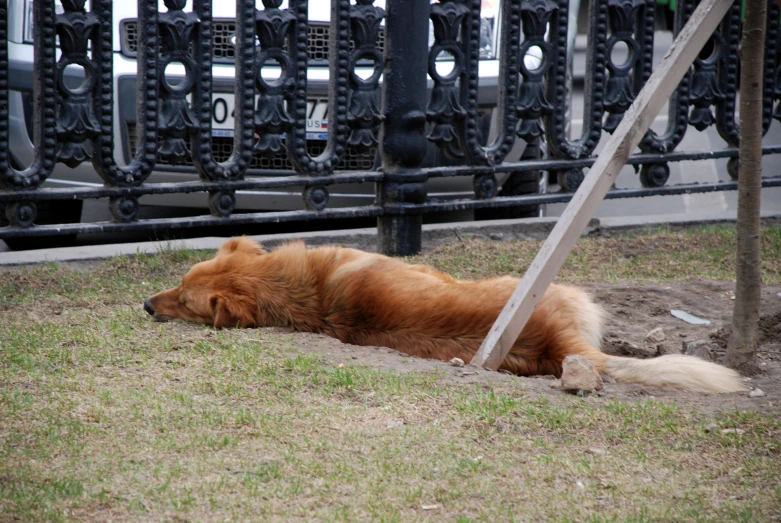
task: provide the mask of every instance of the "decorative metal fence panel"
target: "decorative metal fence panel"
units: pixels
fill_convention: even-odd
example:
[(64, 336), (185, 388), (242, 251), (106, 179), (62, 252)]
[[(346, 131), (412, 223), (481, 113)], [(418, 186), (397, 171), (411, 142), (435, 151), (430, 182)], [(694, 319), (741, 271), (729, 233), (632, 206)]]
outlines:
[[(212, 0), (164, 0), (166, 10), (158, 11), (158, 0), (139, 0), (135, 18), (116, 19), (112, 0), (34, 0), (1, 0), (0, 5), (0, 205), (6, 210), (0, 240), (94, 232), (181, 228), (353, 217), (377, 217), (381, 251), (406, 255), (420, 250), (422, 214), (454, 210), (516, 207), (568, 201), (590, 164), (602, 134), (613, 132), (652, 70), (657, 14), (655, 0), (590, 0), (582, 133), (573, 139), (569, 135), (572, 49), (568, 32), (572, 12), (568, 0), (502, 0), (489, 20), (480, 8), (495, 3), (478, 0), (389, 0), (383, 9), (372, 0), (332, 0), (327, 25), (309, 20), (311, 9), (307, 0), (237, 0), (233, 18), (214, 18)], [(670, 101), (667, 130), (648, 133), (629, 163), (637, 169), (643, 188), (611, 190), (608, 199), (736, 190), (736, 181), (690, 184), (667, 184), (672, 162), (726, 159), (733, 181), (737, 176), (737, 108), (741, 5), (737, 1)], [(765, 55), (764, 130), (781, 117), (781, 14), (775, 1), (770, 0)], [(38, 208), (45, 204), (107, 197), (113, 220), (95, 223), (40, 223)], [(205, 215), (192, 218), (138, 219), (143, 196), (202, 194)], [(237, 192), (301, 191), (302, 209), (237, 212)], [(502, 195), (497, 176), (547, 171), (562, 190), (548, 194)], [(701, 132), (714, 125), (725, 142), (721, 150), (676, 151), (689, 126)], [(497, 63), (491, 140), (481, 95), (481, 65), (487, 51)], [(432, 180), (466, 176), (473, 178), (470, 197), (430, 198)], [(361, 183), (373, 197), (366, 205), (331, 205), (332, 189)], [(528, 144), (543, 144), (549, 153), (543, 158), (509, 158), (519, 138)], [(94, 171), (94, 183), (51, 184), (70, 173), (59, 165)], [(677, 1), (673, 32), (681, 29), (696, 5), (696, 0)], [(16, 143), (34, 144), (28, 167), (21, 167)], [(215, 66), (231, 67), (232, 82), (214, 76)], [(136, 64), (133, 75), (116, 75), (115, 65)], [(163, 173), (193, 174), (190, 180), (164, 181)], [(219, 119), (227, 120), (230, 105), (233, 129), (214, 128)], [(781, 144), (764, 146), (764, 155), (781, 155)], [(781, 176), (767, 176), (764, 186), (781, 186)], [(175, 81), (167, 72), (172, 63), (183, 71)], [(327, 47), (328, 74), (309, 76), (316, 66), (324, 72)], [(624, 59), (614, 58), (616, 45), (628, 50)], [(320, 95), (313, 95), (310, 82), (317, 82)], [(117, 96), (135, 91), (132, 99)], [(435, 148), (436, 162), (427, 161)]]

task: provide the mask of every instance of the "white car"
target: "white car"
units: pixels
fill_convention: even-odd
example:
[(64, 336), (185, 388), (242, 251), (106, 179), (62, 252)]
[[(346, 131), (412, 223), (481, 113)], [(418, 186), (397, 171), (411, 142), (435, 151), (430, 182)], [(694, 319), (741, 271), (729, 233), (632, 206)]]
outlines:
[[(33, 44), (32, 0), (8, 0), (9, 70), (10, 147), (13, 165), (22, 169), (33, 160)], [(115, 159), (120, 166), (129, 163), (136, 150), (136, 93), (138, 29), (136, 2), (114, 2), (113, 66)], [(213, 6), (214, 32), (213, 98), (213, 153), (216, 160), (226, 161), (232, 150), (234, 94), (235, 8), (234, 2), (215, 2)], [(308, 147), (310, 154), (318, 155), (325, 146), (327, 121), (328, 53), (330, 2), (317, 0), (309, 2), (309, 41), (308, 94), (309, 98)], [(496, 119), (498, 62), (495, 51), (498, 47), (497, 22), (498, 0), (483, 0), (483, 26), (481, 46), (479, 108), (485, 138), (491, 141)], [(236, 191), (236, 210), (297, 210), (305, 207), (299, 190), (280, 190)], [(51, 187), (101, 186), (102, 182), (88, 161), (73, 169), (59, 163), (45, 185)], [(329, 207), (371, 205), (375, 198), (374, 183), (331, 186)], [(428, 182), (428, 197), (436, 199), (468, 198), (473, 196), (472, 177), (435, 178)], [(524, 194), (545, 192), (545, 177), (536, 171), (501, 176), (498, 181), (503, 188), (502, 194)], [(81, 201), (40, 202), (37, 224), (80, 221)], [(146, 183), (192, 181), (198, 176), (192, 165), (173, 166), (158, 158), (157, 167)], [(142, 205), (206, 208), (204, 194), (191, 194), (147, 195), (140, 200)], [(364, 153), (349, 149), (338, 170), (370, 170), (380, 166), (377, 150), (373, 148)], [(254, 155), (248, 176), (261, 176), (260, 169), (292, 170), (284, 151), (271, 158)], [(516, 162), (526, 150), (526, 157), (537, 157), (541, 148), (534, 145), (527, 150), (526, 143), (519, 139), (507, 160)], [(454, 165), (434, 145), (430, 144), (424, 166)], [(169, 64), (165, 75), (172, 84), (185, 73), (182, 64)], [(69, 65), (65, 74), (79, 85), (84, 71)], [(538, 206), (511, 210), (515, 216), (537, 215)], [(276, 75), (272, 66), (263, 67), (263, 75)], [(525, 59), (534, 62), (542, 58), (529, 54)], [(384, 40), (382, 30), (377, 45), (382, 46)], [(453, 67), (444, 59), (441, 68)], [(384, 7), (384, 0), (376, 0), (375, 5)]]

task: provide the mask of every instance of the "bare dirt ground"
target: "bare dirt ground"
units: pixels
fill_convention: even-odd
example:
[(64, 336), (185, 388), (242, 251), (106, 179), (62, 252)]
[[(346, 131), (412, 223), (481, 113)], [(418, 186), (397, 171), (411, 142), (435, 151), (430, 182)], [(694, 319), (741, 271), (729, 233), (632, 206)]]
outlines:
[[(704, 340), (706, 351), (699, 356), (708, 355), (717, 363), (723, 360), (730, 329), (735, 284), (715, 281), (695, 281), (691, 282), (645, 283), (597, 283), (584, 285), (609, 314), (602, 349), (611, 354), (644, 358), (653, 357), (662, 353), (682, 352), (685, 342)], [(781, 286), (768, 286), (763, 289), (760, 328), (761, 334), (758, 361), (763, 374), (746, 379), (749, 387), (762, 389), (766, 396), (752, 399), (747, 393), (714, 395), (607, 382), (605, 388), (592, 400), (597, 401), (645, 399), (669, 400), (694, 408), (705, 414), (739, 410), (753, 410), (769, 414), (781, 414), (781, 296)], [(312, 351), (338, 363), (367, 365), (376, 369), (403, 372), (447, 372), (446, 380), (458, 385), (472, 386), (479, 382), (516, 380), (532, 394), (555, 396), (562, 394), (555, 386), (557, 381), (551, 376), (525, 378), (468, 366), (457, 368), (443, 362), (417, 358), (383, 347), (362, 347), (344, 344), (328, 336), (293, 332), (293, 344), (307, 351)], [(711, 325), (691, 325), (671, 315), (670, 309), (678, 309), (711, 321)], [(665, 334), (665, 340), (659, 343), (646, 340), (646, 334), (660, 326)], [(280, 329), (263, 329), (274, 334), (284, 332)]]

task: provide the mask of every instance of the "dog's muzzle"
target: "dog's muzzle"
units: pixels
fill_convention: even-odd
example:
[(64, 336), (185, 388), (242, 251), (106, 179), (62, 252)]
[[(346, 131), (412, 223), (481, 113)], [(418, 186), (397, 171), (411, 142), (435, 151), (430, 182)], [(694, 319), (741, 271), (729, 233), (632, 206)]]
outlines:
[(153, 316), (155, 312), (153, 307), (149, 299), (148, 299), (144, 301), (144, 310), (149, 314)]

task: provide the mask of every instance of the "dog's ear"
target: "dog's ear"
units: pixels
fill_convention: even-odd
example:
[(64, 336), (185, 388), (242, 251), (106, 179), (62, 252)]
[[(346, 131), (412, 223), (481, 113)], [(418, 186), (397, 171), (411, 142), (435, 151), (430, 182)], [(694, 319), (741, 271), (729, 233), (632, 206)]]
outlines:
[(244, 252), (250, 254), (256, 254), (258, 255), (265, 254), (265, 251), (261, 245), (254, 241), (244, 236), (234, 238), (223, 244), (218, 251), (217, 256), (222, 255), (231, 254), (237, 252)]
[(255, 326), (256, 320), (254, 316), (252, 304), (246, 299), (227, 297), (215, 293), (210, 297), (209, 302), (213, 316), (213, 327), (217, 329), (228, 328), (246, 328)]

